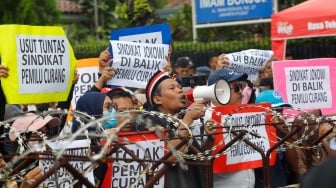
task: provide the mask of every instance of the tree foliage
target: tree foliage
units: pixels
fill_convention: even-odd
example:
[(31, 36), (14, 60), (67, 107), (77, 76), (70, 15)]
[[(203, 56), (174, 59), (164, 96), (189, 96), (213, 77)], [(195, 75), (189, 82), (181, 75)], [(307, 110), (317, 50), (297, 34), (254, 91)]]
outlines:
[(148, 0), (124, 0), (126, 1), (121, 1), (121, 6), (116, 7), (116, 12), (124, 21), (128, 23), (129, 26), (140, 26), (153, 24), (162, 22), (162, 21), (152, 5)]
[(16, 1), (10, 0), (0, 0), (0, 20), (1, 24), (16, 24), (39, 25), (54, 25), (59, 23), (59, 19), (61, 14), (56, 4), (56, 0), (14, 0)]

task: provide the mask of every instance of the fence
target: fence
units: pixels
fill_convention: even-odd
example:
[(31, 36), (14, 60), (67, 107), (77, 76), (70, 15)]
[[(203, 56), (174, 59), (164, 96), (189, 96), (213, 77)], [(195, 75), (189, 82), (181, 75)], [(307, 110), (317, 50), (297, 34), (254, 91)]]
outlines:
[[(35, 132), (43, 139), (39, 139), (40, 144), (30, 149), (27, 149), (27, 143), (32, 140), (26, 138), (27, 134), (22, 134), (18, 135), (19, 153), (3, 156), (5, 159), (9, 159), (8, 166), (0, 171), (1, 175), (0, 183), (9, 180), (14, 180), (19, 182), (23, 180), (23, 175), (39, 160), (45, 161), (46, 165), (43, 176), (32, 184), (33, 188), (45, 180), (49, 181), (50, 185), (60, 186), (65, 183), (70, 186), (73, 185), (84, 184), (88, 187), (94, 187), (93, 183), (84, 176), (90, 173), (96, 167), (98, 163), (113, 163), (117, 166), (113, 174), (116, 175), (119, 169), (120, 173), (127, 177), (131, 174), (135, 176), (134, 181), (129, 181), (134, 184), (126, 187), (131, 187), (145, 179), (144, 187), (151, 187), (164, 176), (167, 170), (174, 162), (167, 159), (173, 155), (177, 160), (177, 165), (198, 166), (202, 165), (207, 168), (206, 181), (206, 187), (209, 188), (213, 187), (212, 174), (212, 161), (217, 158), (224, 155), (228, 155), (234, 145), (242, 142), (257, 151), (261, 156), (264, 175), (264, 187), (269, 188), (271, 180), (269, 174), (269, 162), (271, 153), (275, 151), (277, 152), (280, 145), (284, 145), (288, 149), (298, 148), (311, 149), (316, 149), (321, 147), (320, 141), (327, 136), (333, 131), (334, 125), (334, 117), (326, 118), (305, 112), (297, 117), (299, 124), (288, 122), (283, 115), (264, 106), (256, 105), (245, 105), (230, 111), (228, 116), (222, 116), (221, 112), (217, 111), (212, 112), (220, 117), (222, 122), (217, 122), (217, 132), (213, 135), (230, 135), (230, 140), (224, 144), (220, 141), (208, 150), (200, 151), (192, 147), (191, 141), (197, 137), (210, 136), (209, 134), (190, 134), (193, 136), (188, 138), (179, 136), (180, 129), (175, 131), (176, 135), (167, 137), (161, 129), (154, 129), (150, 132), (144, 133), (133, 133), (122, 136), (116, 132), (110, 135), (97, 131), (101, 128), (101, 122), (111, 117), (100, 118), (95, 120), (93, 119), (86, 124), (82, 124), (80, 129), (76, 132), (65, 137), (61, 136), (47, 140), (44, 132)], [(268, 149), (264, 149), (251, 141), (250, 137), (264, 137), (259, 133), (252, 130), (258, 127), (268, 127), (269, 125), (278, 129), (284, 128), (289, 131), (282, 136), (277, 135), (278, 140)], [(284, 121), (281, 123), (269, 123), (252, 121), (241, 123), (237, 121), (233, 121), (232, 117), (239, 112), (244, 112), (251, 108), (263, 109), (265, 117), (268, 115), (277, 117)], [(95, 147), (85, 146), (81, 143), (74, 147), (68, 146), (76, 140), (77, 136), (83, 136), (85, 141), (94, 138), (106, 139), (101, 144), (99, 152), (90, 154), (90, 151), (95, 151)], [(151, 157), (136, 150), (135, 147), (142, 148), (145, 152), (147, 148), (153, 146), (157, 152), (165, 145), (169, 145), (171, 139), (181, 139), (180, 144), (170, 147), (164, 148), (162, 155), (156, 154)], [(176, 125), (182, 122), (175, 117), (165, 114), (142, 111), (130, 111), (139, 115), (148, 114), (156, 116), (166, 120)], [(70, 112), (59, 110), (41, 113), (41, 117), (48, 115), (55, 115), (72, 113), (75, 118), (91, 118), (83, 113)], [(324, 122), (330, 123), (331, 127), (327, 132), (317, 137), (313, 137), (318, 131), (318, 126)], [(188, 145), (189, 149), (195, 151), (191, 154), (186, 155), (177, 150), (184, 145)], [(66, 141), (65, 145), (61, 147), (52, 146), (52, 142), (58, 141)], [(0, 123), (5, 128), (10, 128), (9, 124), (16, 119), (14, 118)], [(138, 167), (126, 168), (125, 165), (130, 164), (131, 161), (139, 163)], [(87, 132), (89, 127), (94, 127), (98, 130), (95, 132)], [(14, 166), (18, 161), (25, 161), (18, 166)], [(137, 141), (131, 139), (130, 136), (137, 136)], [(139, 137), (143, 138), (144, 143), (139, 143)], [(155, 135), (154, 139), (149, 135)], [(128, 114), (124, 117), (130, 118)], [(204, 161), (198, 164), (197, 161)], [(59, 171), (62, 167), (64, 171)], [(111, 185), (111, 181), (106, 185)], [(87, 166), (82, 164), (86, 162)], [(68, 171), (66, 174), (64, 169)]]
[[(174, 42), (174, 51), (172, 57), (172, 62), (174, 63), (178, 57), (185, 56), (189, 56), (193, 61), (196, 66), (208, 65), (208, 60), (209, 62), (211, 56), (220, 54), (224, 52), (227, 53), (235, 52), (248, 49), (271, 49), (270, 45), (270, 41), (267, 37), (264, 40), (256, 42), (250, 39), (248, 39), (241, 41), (228, 41), (206, 42)], [(293, 40), (289, 40), (287, 46), (287, 51), (293, 54), (295, 59), (307, 59), (311, 58), (332, 57), (336, 57), (336, 37), (325, 37), (323, 38), (301, 39)], [(88, 45), (74, 45), (74, 50), (75, 54), (78, 59), (90, 57), (98, 57), (100, 52), (106, 48), (108, 44), (102, 43), (104, 44)]]

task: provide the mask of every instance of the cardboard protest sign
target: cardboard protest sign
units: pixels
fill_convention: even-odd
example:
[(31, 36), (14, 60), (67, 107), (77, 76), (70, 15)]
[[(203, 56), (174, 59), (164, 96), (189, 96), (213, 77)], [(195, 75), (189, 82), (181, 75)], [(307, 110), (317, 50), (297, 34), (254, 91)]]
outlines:
[(113, 41), (112, 39), (111, 43), (114, 54), (113, 61), (113, 67), (117, 67), (117, 72), (111, 80), (107, 81), (107, 84), (139, 88), (145, 88), (149, 80), (157, 71), (162, 69), (167, 63), (166, 56), (168, 56), (169, 46), (164, 44), (159, 44), (139, 43), (123, 41)]
[(87, 58), (85, 59), (79, 59), (77, 65), (77, 69), (79, 76), (79, 77), (78, 81), (74, 87), (73, 96), (71, 103), (72, 108), (74, 109), (76, 108), (76, 104), (80, 96), (82, 96), (85, 92), (89, 91), (94, 84), (98, 81), (99, 75), (98, 77), (99, 67), (99, 59), (97, 58)]
[[(51, 147), (54, 151), (58, 151), (64, 148), (66, 148), (64, 155), (81, 156), (88, 156), (90, 155), (88, 147), (89, 147), (89, 140), (74, 140), (72, 141), (66, 141), (48, 142), (47, 145)], [(59, 169), (39, 185), (39, 187), (69, 187), (67, 188), (73, 187), (74, 178), (72, 174), (64, 167), (60, 167)], [(94, 181), (93, 170), (87, 170), (91, 163), (90, 161), (74, 161), (70, 160), (70, 164), (78, 171), (82, 174), (94, 185)], [(55, 160), (39, 160), (39, 166), (42, 170), (43, 174), (47, 172), (53, 168), (55, 164)], [(73, 149), (77, 147), (79, 149)]]
[(334, 114), (336, 109), (334, 100), (336, 97), (336, 88), (335, 79), (331, 79), (331, 76), (336, 74), (336, 59), (332, 58), (325, 58), (321, 59), (296, 60), (278, 61), (272, 63), (273, 69), (274, 87), (282, 96), (285, 101), (289, 103), (295, 108), (307, 110), (312, 109), (321, 109), (323, 114)]
[(226, 55), (229, 59), (230, 64), (228, 68), (234, 72), (239, 73), (244, 73), (248, 74), (248, 79), (251, 80), (256, 80), (258, 76), (260, 70), (264, 68), (267, 62), (271, 59), (273, 55), (273, 51), (269, 50), (250, 49), (248, 50), (243, 50), (243, 51), (226, 54)]
[[(225, 127), (232, 126), (232, 130), (246, 130), (260, 136), (260, 137), (250, 134), (246, 134), (245, 138), (266, 153), (269, 148), (273, 146), (276, 141), (276, 132), (274, 127), (267, 125), (270, 121), (270, 117), (266, 116), (265, 109), (266, 107), (271, 108), (271, 104), (261, 104), (262, 108), (254, 105), (245, 105), (241, 110), (233, 112), (243, 105), (229, 105), (215, 108), (211, 117)], [(262, 158), (260, 153), (252, 147), (241, 140), (230, 146), (225, 155), (222, 155), (214, 160), (214, 173), (232, 172), (241, 170), (262, 167)], [(217, 130), (224, 133), (215, 137), (215, 145), (218, 145), (217, 149), (213, 152), (215, 153), (222, 152), (219, 150), (237, 136), (230, 133), (229, 135), (230, 129), (225, 128), (221, 128)], [(272, 152), (270, 160), (270, 165), (273, 165), (275, 161), (276, 153)]]
[[(102, 187), (110, 187), (114, 188), (125, 187), (145, 187), (146, 181), (146, 173), (143, 173), (145, 169), (152, 167), (153, 162), (140, 162), (135, 159), (144, 159), (156, 161), (160, 160), (164, 155), (167, 149), (165, 144), (157, 135), (149, 133), (141, 134), (137, 133), (131, 134), (123, 134), (119, 135), (120, 140), (124, 140), (126, 138), (131, 144), (126, 145), (128, 149), (134, 154), (135, 154), (136, 158), (132, 158), (125, 150), (119, 148), (116, 152), (112, 153), (112, 158), (116, 159), (112, 163), (108, 163), (108, 169), (105, 176)], [(164, 175), (154, 184), (154, 188), (159, 188), (164, 187)], [(145, 166), (141, 165), (141, 163), (145, 164)], [(158, 167), (161, 168), (161, 165)]]
[(7, 103), (14, 104), (41, 103), (62, 101), (66, 100), (70, 91), (76, 64), (76, 60), (72, 49), (68, 41), (65, 33), (61, 27), (45, 26), (11, 25), (0, 25), (0, 44), (1, 64), (9, 67), (9, 74), (8, 78), (1, 78), (1, 84), (6, 97)]

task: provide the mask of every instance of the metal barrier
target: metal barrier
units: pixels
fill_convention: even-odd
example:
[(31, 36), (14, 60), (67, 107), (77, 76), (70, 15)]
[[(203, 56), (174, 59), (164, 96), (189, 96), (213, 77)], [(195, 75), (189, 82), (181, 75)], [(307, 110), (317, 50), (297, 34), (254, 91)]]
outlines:
[[(243, 141), (247, 145), (251, 146), (255, 150), (261, 155), (263, 165), (264, 181), (264, 187), (269, 188), (271, 180), (269, 176), (269, 162), (271, 153), (275, 151), (280, 145), (284, 144), (289, 148), (298, 147), (302, 147), (302, 142), (306, 140), (318, 131), (316, 128), (308, 129), (311, 125), (318, 127), (321, 122), (329, 122), (334, 127), (334, 118), (330, 118), (315, 116), (311, 114), (304, 116), (297, 116), (305, 123), (300, 125), (296, 125), (292, 122), (281, 123), (282, 126), (289, 130), (283, 137), (278, 137), (278, 141), (266, 151), (250, 141), (246, 139), (246, 135), (258, 136), (258, 134), (250, 131), (247, 127), (256, 126), (273, 126), (279, 129), (279, 123), (256, 124), (244, 125), (247, 129), (241, 129), (240, 125), (231, 125), (221, 124), (220, 128), (224, 130), (213, 133), (218, 135), (222, 134), (231, 135), (232, 139), (223, 145), (215, 145), (207, 151), (201, 151), (194, 147), (191, 143), (196, 137), (208, 136), (207, 134), (195, 135), (188, 137), (179, 137), (179, 130), (175, 130), (173, 138), (160, 129), (144, 132), (129, 133), (125, 136), (136, 135), (146, 138), (146, 134), (156, 135), (159, 139), (171, 147), (166, 147), (166, 153), (159, 159), (148, 159), (139, 157), (128, 148), (129, 145), (137, 143), (127, 140), (123, 134), (116, 131), (116, 134), (107, 135), (100, 124), (109, 117), (94, 119), (88, 123), (82, 123), (81, 128), (75, 133), (52, 138), (53, 141), (65, 140), (70, 142), (81, 136), (88, 140), (95, 138), (106, 140), (99, 147), (99, 151), (93, 154), (84, 156), (71, 154), (77, 152), (69, 152), (69, 150), (80, 150), (84, 148), (74, 148), (68, 149), (62, 148), (56, 151), (48, 148), (47, 135), (42, 132), (36, 132), (40, 137), (40, 147), (44, 148), (37, 152), (36, 148), (27, 149), (27, 142), (33, 140), (27, 140), (22, 134), (18, 136), (17, 143), (19, 144), (18, 153), (2, 156), (4, 159), (9, 160), (7, 167), (1, 171), (1, 183), (11, 180), (20, 182), (24, 179), (23, 175), (27, 172), (36, 161), (43, 160), (53, 161), (51, 168), (45, 172), (41, 179), (34, 181), (30, 187), (36, 187), (49, 177), (56, 173), (58, 169), (64, 168), (74, 177), (71, 181), (72, 185), (76, 187), (82, 185), (89, 187), (96, 187), (84, 176), (87, 172), (93, 169), (100, 163), (114, 163), (117, 161), (135, 161), (139, 163), (144, 170), (137, 173), (140, 174), (145, 174), (146, 183), (144, 187), (148, 188), (153, 187), (155, 183), (163, 177), (171, 165), (178, 163), (188, 166), (192, 165), (205, 167), (206, 175), (205, 179), (207, 188), (213, 187), (213, 175), (212, 168), (213, 160), (222, 155), (226, 154), (233, 144)], [(88, 118), (88, 116), (79, 112), (71, 112), (60, 110), (45, 112), (39, 116), (54, 115), (66, 115), (70, 114), (76, 119)], [(173, 123), (181, 123), (182, 121), (175, 117), (165, 114), (134, 110), (131, 112), (140, 115), (147, 114), (154, 115)], [(75, 168), (71, 163), (72, 161), (91, 162), (88, 168), (84, 171)], [(304, 147), (318, 147), (321, 140), (333, 132), (333, 127), (309, 145)], [(265, 109), (265, 115), (277, 116), (281, 119), (285, 119), (282, 115), (270, 109)], [(112, 157), (120, 148), (132, 158), (122, 157)], [(5, 128), (10, 129), (10, 124), (16, 119), (14, 118), (0, 123)], [(186, 146), (193, 153), (187, 155), (178, 150)], [(170, 145), (170, 141), (178, 138), (181, 142), (174, 146)], [(94, 134), (87, 131), (88, 127), (95, 127), (97, 130)], [(98, 145), (87, 148), (89, 152), (96, 151)], [(299, 131), (304, 132), (300, 138), (295, 137)], [(238, 108), (229, 115), (239, 112)], [(173, 156), (177, 161), (169, 160)], [(261, 107), (256, 105), (251, 107)], [(185, 127), (188, 131), (190, 131), (188, 127)], [(21, 161), (19, 166), (17, 161)]]

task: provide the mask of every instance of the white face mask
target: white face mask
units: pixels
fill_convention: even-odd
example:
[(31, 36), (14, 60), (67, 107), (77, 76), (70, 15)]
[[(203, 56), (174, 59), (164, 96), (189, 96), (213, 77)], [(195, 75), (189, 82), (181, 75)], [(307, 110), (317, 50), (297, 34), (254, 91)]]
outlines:
[(37, 109), (36, 105), (27, 105), (27, 111), (35, 111), (36, 113)]

